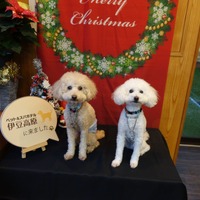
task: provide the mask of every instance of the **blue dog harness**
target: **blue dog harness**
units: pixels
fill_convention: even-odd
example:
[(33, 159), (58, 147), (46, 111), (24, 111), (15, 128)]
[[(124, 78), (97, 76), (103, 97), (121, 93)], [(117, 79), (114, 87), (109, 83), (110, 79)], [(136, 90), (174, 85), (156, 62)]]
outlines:
[(97, 130), (97, 119), (95, 119), (94, 123), (91, 125), (88, 131), (90, 133), (94, 133), (95, 134)]

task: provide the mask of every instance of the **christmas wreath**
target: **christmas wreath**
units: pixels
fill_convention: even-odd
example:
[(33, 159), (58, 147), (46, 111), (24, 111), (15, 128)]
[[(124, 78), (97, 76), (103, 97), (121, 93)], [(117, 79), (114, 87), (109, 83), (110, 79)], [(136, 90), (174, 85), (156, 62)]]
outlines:
[(67, 30), (64, 30), (60, 23), (59, 18), (59, 11), (57, 7), (58, 0), (52, 0), (48, 1), (44, 0), (38, 0), (37, 6), (39, 15), (39, 19), (42, 25), (43, 35), (48, 46), (52, 48), (55, 54), (60, 56), (60, 62), (65, 63), (67, 68), (73, 68), (77, 71), (82, 71), (91, 75), (97, 75), (103, 77), (113, 77), (117, 75), (123, 75), (131, 73), (135, 70), (140, 66), (143, 66), (146, 61), (149, 60), (156, 51), (159, 45), (164, 41), (165, 37), (165, 33), (171, 29), (169, 24), (173, 18), (171, 11), (174, 6), (175, 6), (172, 0), (161, 0), (157, 1), (153, 0), (148, 0), (149, 4), (149, 11), (147, 23), (145, 29), (141, 35), (141, 37), (131, 48), (124, 51), (117, 57), (108, 56), (104, 57), (100, 55), (94, 54), (90, 52), (82, 52), (75, 46), (70, 38), (66, 37)]

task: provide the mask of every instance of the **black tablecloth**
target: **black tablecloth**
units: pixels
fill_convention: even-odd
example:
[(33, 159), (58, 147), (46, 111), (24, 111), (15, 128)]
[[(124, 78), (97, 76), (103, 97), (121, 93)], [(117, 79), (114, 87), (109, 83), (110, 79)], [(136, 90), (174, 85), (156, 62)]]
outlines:
[(0, 199), (19, 200), (100, 200), (124, 200), (128, 199), (141, 200), (187, 200), (187, 194), (185, 186), (182, 182), (171, 159), (165, 142), (159, 130), (155, 129), (148, 129), (151, 139), (147, 142), (151, 145), (151, 150), (141, 157), (137, 169), (131, 169), (129, 165), (131, 150), (125, 149), (122, 164), (117, 168), (112, 168), (111, 163), (114, 158), (115, 152), (117, 127), (113, 126), (100, 126), (99, 129), (104, 129), (106, 133), (106, 137), (100, 140), (101, 145), (95, 151), (91, 153), (85, 161), (80, 161), (76, 152), (75, 158), (69, 161), (63, 160), (63, 155), (67, 149), (67, 138), (65, 133), (65, 129), (58, 128), (57, 133), (60, 139), (60, 142), (52, 141), (48, 141), (48, 145), (44, 153), (39, 149), (33, 152), (29, 152), (26, 159), (21, 159), (21, 149), (12, 145), (8, 145), (5, 154), (0, 162)]

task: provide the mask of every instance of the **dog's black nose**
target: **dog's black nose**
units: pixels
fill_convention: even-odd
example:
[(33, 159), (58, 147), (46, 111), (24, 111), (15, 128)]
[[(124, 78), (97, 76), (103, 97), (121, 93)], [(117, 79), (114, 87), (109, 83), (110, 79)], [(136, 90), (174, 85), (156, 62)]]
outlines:
[(77, 96), (76, 95), (72, 95), (72, 99), (74, 102), (77, 98)]
[(139, 100), (139, 97), (135, 96), (137, 97), (134, 97), (134, 102), (136, 102), (136, 104)]

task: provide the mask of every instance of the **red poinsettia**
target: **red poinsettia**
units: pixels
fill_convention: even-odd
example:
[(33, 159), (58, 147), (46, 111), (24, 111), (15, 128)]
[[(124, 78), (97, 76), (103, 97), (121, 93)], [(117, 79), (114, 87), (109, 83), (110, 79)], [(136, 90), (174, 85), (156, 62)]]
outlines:
[(16, 0), (0, 0), (0, 56), (4, 57), (11, 53), (21, 53), (22, 48), (26, 43), (30, 43), (38, 45), (37, 38), (36, 30), (32, 26), (32, 22), (38, 22), (37, 18), (35, 13), (30, 11), (26, 6), (26, 5), (21, 2), (21, 3)]
[(8, 6), (6, 7), (6, 11), (11, 10), (13, 14), (13, 18), (27, 18), (34, 22), (38, 22), (37, 17), (36, 19), (35, 13), (27, 9), (22, 8), (19, 4), (17, 0), (7, 0), (7, 2), (12, 6)]

